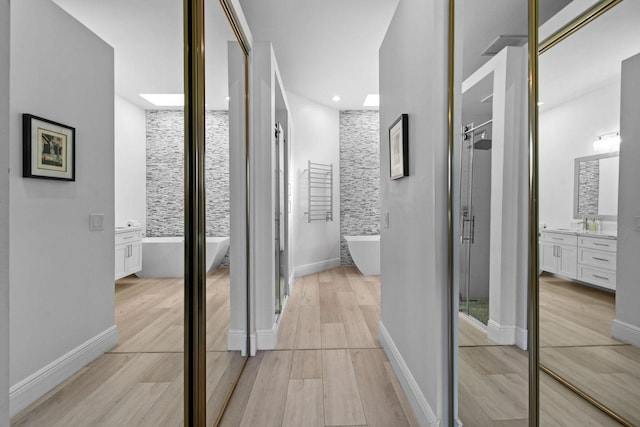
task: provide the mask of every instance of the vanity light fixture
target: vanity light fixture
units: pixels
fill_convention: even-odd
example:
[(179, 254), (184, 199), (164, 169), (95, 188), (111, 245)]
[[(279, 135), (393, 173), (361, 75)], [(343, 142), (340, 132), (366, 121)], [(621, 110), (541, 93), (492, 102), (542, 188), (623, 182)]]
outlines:
[(334, 95), (332, 98), (333, 101), (336, 102), (337, 102), (341, 100), (341, 97), (337, 95)]
[(613, 152), (618, 151), (621, 143), (620, 135), (619, 131), (616, 131), (598, 136), (598, 139), (593, 142), (593, 150), (597, 153)]
[(140, 94), (141, 97), (156, 106), (163, 107), (184, 107), (184, 94)]
[(368, 107), (379, 107), (379, 94), (368, 94), (364, 101), (363, 106)]

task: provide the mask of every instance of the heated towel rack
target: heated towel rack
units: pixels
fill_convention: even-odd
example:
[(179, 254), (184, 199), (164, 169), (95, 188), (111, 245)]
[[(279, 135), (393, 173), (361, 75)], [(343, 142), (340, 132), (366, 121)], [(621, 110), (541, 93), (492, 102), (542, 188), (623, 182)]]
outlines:
[(317, 221), (333, 221), (333, 164), (324, 164), (308, 161), (308, 210), (306, 213), (308, 216), (308, 222)]

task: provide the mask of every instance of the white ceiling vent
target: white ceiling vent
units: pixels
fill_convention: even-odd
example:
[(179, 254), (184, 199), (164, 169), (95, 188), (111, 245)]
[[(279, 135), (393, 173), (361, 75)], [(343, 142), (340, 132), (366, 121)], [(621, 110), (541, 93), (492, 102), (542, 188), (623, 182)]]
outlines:
[(528, 41), (528, 36), (524, 35), (499, 35), (481, 54), (481, 56), (491, 56), (495, 55), (502, 50), (505, 46), (523, 46)]

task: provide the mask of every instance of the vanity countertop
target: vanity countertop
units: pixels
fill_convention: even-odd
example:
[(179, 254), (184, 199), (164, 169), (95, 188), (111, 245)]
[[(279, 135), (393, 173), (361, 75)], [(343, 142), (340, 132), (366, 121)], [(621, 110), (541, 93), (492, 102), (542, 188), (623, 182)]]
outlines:
[(116, 226), (115, 229), (115, 234), (126, 232), (135, 231), (140, 231), (141, 229), (141, 227), (124, 226)]
[(560, 233), (561, 234), (574, 235), (586, 237), (591, 237), (616, 240), (618, 238), (614, 232), (600, 231), (595, 231), (575, 229), (564, 229), (541, 229), (540, 232)]

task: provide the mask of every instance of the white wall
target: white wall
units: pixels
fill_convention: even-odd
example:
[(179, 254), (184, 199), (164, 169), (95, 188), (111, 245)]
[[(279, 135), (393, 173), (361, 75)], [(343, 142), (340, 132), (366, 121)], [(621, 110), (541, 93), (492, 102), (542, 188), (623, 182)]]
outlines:
[[(339, 147), (339, 111), (319, 104), (301, 96), (288, 92), (288, 98), (290, 103), (291, 115), (295, 121), (295, 136), (291, 145), (291, 161), (290, 176), (292, 188), (292, 221), (293, 244), (292, 248), (294, 268), (297, 277), (334, 267), (340, 264), (340, 216)], [(334, 167), (334, 181), (333, 185), (334, 203), (334, 220), (329, 222), (309, 222), (306, 213), (308, 209), (307, 169), (309, 160), (320, 163), (332, 163)]]
[[(253, 47), (250, 65), (250, 98), (251, 102), (250, 123), (250, 145), (249, 149), (250, 167), (250, 213), (251, 241), (249, 258), (250, 266), (250, 286), (253, 293), (251, 334), (255, 336), (255, 344), (251, 349), (273, 349), (276, 343), (277, 329), (275, 310), (275, 181), (275, 168), (276, 154), (274, 136), (274, 125), (276, 121), (276, 91), (283, 86), (274, 52), (269, 42), (257, 42)], [(281, 93), (285, 109), (289, 111), (286, 93)]]
[[(543, 109), (540, 114), (539, 123), (540, 134), (539, 211), (540, 223), (546, 224), (550, 228), (568, 228), (573, 220), (574, 180), (574, 158), (596, 154), (593, 150), (593, 141), (600, 135), (619, 130), (620, 120), (620, 81), (616, 80), (574, 99), (548, 109)], [(552, 71), (540, 67), (540, 81), (552, 78)], [(603, 221), (603, 229), (615, 230), (615, 222)]]
[[(390, 213), (390, 227), (381, 229), (381, 279), (382, 283), (381, 342), (422, 425), (449, 425), (447, 396), (448, 384), (447, 292), (448, 284), (447, 166), (448, 160), (447, 117), (447, 62), (448, 42), (447, 33), (448, 11), (446, 2), (431, 0), (407, 0), (400, 2), (380, 49), (381, 202), (383, 213)], [(388, 179), (388, 126), (402, 113), (409, 113), (409, 176), (395, 181)]]
[(115, 99), (115, 145), (114, 149), (115, 157), (115, 226), (126, 226), (129, 220), (138, 220), (144, 233), (146, 229), (146, 134), (145, 114), (144, 110), (121, 97), (116, 94)]
[(10, 68), (10, 17), (9, 0), (0, 0), (0, 140), (6, 154), (0, 157), (0, 187), (0, 427), (9, 427), (9, 421), (9, 272), (10, 257), (9, 252), (10, 241), (9, 220), (10, 216), (9, 203), (10, 197), (9, 188), (9, 174), (3, 172), (8, 170), (10, 165), (9, 158), (10, 147), (9, 114), (10, 109), (9, 98), (10, 86), (9, 82)]
[(243, 355), (246, 351), (247, 315), (246, 305), (247, 297), (246, 286), (247, 282), (246, 197), (246, 116), (245, 99), (246, 95), (245, 80), (245, 57), (237, 42), (228, 42), (229, 90), (229, 180), (230, 208), (230, 259), (234, 260), (230, 264), (230, 323), (228, 341), (228, 350), (242, 350)]
[(622, 62), (622, 86), (620, 128), (622, 142), (620, 150), (620, 170), (618, 216), (617, 277), (616, 304), (616, 318), (612, 326), (612, 336), (640, 347), (640, 311), (637, 307), (640, 303), (640, 287), (638, 281), (640, 274), (640, 265), (638, 261), (638, 251), (640, 247), (640, 218), (640, 200), (638, 186), (640, 179), (640, 140), (640, 122), (638, 118), (640, 114), (640, 53)]
[[(114, 76), (113, 49), (49, 0), (23, 0), (11, 2), (10, 185), (11, 256), (10, 271), (10, 356), (11, 410), (13, 414), (116, 342), (114, 319)], [(76, 182), (63, 182), (22, 177), (22, 113), (28, 113), (76, 127)], [(89, 213), (104, 213), (104, 230), (89, 231)], [(94, 345), (79, 352), (79, 346), (90, 342)]]

